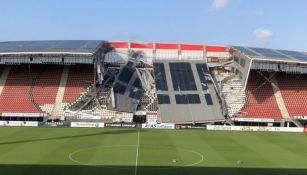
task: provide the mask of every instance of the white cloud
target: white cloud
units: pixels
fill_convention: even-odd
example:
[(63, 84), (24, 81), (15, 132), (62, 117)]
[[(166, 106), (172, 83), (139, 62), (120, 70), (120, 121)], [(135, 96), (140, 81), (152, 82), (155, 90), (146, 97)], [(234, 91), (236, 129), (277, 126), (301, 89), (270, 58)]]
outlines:
[(230, 0), (213, 0), (213, 1), (209, 8), (209, 11), (215, 11), (225, 7), (229, 4)]
[(273, 34), (273, 32), (272, 31), (268, 29), (258, 28), (253, 31), (252, 35), (254, 42), (258, 45), (263, 45), (267, 43), (272, 38)]

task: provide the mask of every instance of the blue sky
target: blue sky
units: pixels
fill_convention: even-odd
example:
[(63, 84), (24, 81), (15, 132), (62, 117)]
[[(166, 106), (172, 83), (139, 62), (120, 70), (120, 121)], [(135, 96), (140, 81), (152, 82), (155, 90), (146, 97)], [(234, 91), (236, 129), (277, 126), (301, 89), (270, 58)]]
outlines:
[(244, 45), (295, 50), (303, 50), (307, 51), (307, 0), (188, 0), (75, 0), (0, 0), (1, 13), (0, 14), (0, 41), (17, 40), (95, 39), (102, 39), (116, 41), (159, 42), (190, 43), (200, 43), (222, 45)]

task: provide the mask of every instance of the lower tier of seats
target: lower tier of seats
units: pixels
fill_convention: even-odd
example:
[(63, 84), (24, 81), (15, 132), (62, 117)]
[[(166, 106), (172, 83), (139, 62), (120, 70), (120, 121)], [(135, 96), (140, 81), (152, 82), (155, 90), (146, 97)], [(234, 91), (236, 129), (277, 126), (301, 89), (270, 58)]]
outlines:
[(239, 114), (240, 117), (257, 118), (263, 118), (278, 119), (276, 120), (282, 119), (282, 116), (279, 108), (278, 107), (274, 94), (272, 86), (270, 81), (268, 81), (269, 75), (268, 73), (261, 73), (252, 70), (250, 73), (247, 85), (247, 103), (244, 109), (240, 115)]

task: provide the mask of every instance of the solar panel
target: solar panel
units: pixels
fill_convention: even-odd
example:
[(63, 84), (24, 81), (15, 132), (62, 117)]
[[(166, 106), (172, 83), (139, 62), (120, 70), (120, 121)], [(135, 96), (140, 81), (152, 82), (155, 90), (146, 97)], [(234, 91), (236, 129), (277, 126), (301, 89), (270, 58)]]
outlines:
[(128, 67), (132, 67), (133, 66), (133, 62), (132, 61), (128, 61), (127, 65)]
[(169, 95), (159, 94), (157, 95), (158, 99), (158, 104), (170, 104), (170, 100)]
[(136, 99), (140, 99), (143, 95), (143, 92), (145, 91), (143, 91), (141, 82), (139, 78), (136, 78), (133, 84), (133, 86), (130, 91), (129, 97)]
[(61, 44), (58, 45), (58, 48), (63, 49), (67, 49), (78, 48), (82, 48), (82, 46), (84, 46), (87, 41), (83, 41), (77, 40), (75, 41), (62, 41)]
[(282, 53), (290, 56), (299, 60), (303, 61), (307, 61), (307, 55), (304, 54), (300, 52), (294, 51), (281, 50), (277, 50)]
[(10, 51), (19, 50), (24, 51), (21, 49), (25, 44), (25, 42), (3, 42), (5, 43), (1, 43), (0, 46), (0, 50), (3, 51)]
[(163, 63), (153, 63), (154, 73), (155, 83), (156, 81), (156, 86), (157, 90), (166, 91), (168, 91), (167, 80), (166, 82), (165, 68)]
[(127, 84), (128, 84), (134, 72), (135, 71), (127, 67), (124, 67), (120, 74), (118, 79), (121, 81), (126, 83)]
[(205, 94), (205, 98), (207, 105), (213, 105), (213, 103), (212, 99), (211, 94)]
[(200, 77), (205, 77), (205, 75), (209, 73), (208, 69), (205, 63), (197, 63), (196, 66), (198, 73)]
[(284, 58), (288, 59), (290, 58), (284, 55), (279, 53), (272, 49), (261, 48), (257, 48), (251, 47), (249, 48), (266, 57), (273, 58), (278, 58), (276, 59)]
[(198, 104), (202, 103), (200, 101), (199, 95), (197, 94), (184, 94), (180, 95), (175, 95), (176, 104)]
[(244, 47), (238, 46), (234, 46), (232, 47), (243, 53), (250, 56), (259, 56), (259, 55), (255, 53)]
[(78, 50), (86, 50), (90, 49), (91, 50), (96, 48), (87, 48), (87, 43), (90, 41), (78, 40), (64, 40), (59, 42), (55, 45), (51, 47), (54, 49), (64, 51), (71, 51), (75, 49)]
[(115, 84), (113, 89), (114, 93), (117, 93), (124, 94), (126, 90), (126, 86), (122, 85), (118, 83)]
[(143, 90), (141, 89), (139, 89), (135, 87), (136, 88), (131, 88), (130, 92), (129, 97), (136, 99), (141, 99), (143, 95)]
[(173, 89), (176, 91), (181, 90), (186, 91), (197, 90), (197, 89), (191, 66), (190, 63), (169, 63), (170, 71), (172, 79), (173, 85)]
[(188, 104), (188, 101), (185, 96), (181, 95), (175, 95), (176, 104)]
[(25, 45), (23, 48), (23, 50), (27, 51), (28, 50), (39, 51), (43, 50), (47, 50), (57, 43), (59, 42), (57, 41), (33, 41), (30, 45), (30, 43)]
[(197, 63), (196, 66), (200, 80), (200, 81), (202, 84), (202, 88), (203, 90), (207, 90), (208, 89), (206, 80), (205, 75), (206, 77), (206, 73), (208, 73), (208, 69), (205, 63)]
[(16, 41), (4, 42), (0, 42), (0, 52), (91, 52), (91, 53), (95, 51), (98, 46), (100, 45), (101, 41), (97, 40), (47, 40), (43, 41)]
[(87, 47), (84, 47), (84, 48), (95, 51), (101, 44), (103, 41), (99, 40), (91, 40), (87, 42), (89, 43), (85, 46)]
[(142, 84), (139, 78), (136, 78), (133, 84), (133, 86), (134, 86), (140, 89), (142, 88)]

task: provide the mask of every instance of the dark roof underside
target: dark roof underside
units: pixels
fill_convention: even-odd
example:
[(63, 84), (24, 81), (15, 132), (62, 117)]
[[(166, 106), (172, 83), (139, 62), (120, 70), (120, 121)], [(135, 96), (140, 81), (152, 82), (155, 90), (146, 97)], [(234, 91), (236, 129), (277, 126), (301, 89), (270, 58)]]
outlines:
[(94, 53), (102, 41), (100, 40), (47, 40), (45, 41), (18, 41), (0, 42), (0, 53), (9, 53), (28, 52), (66, 52), (87, 53)]

